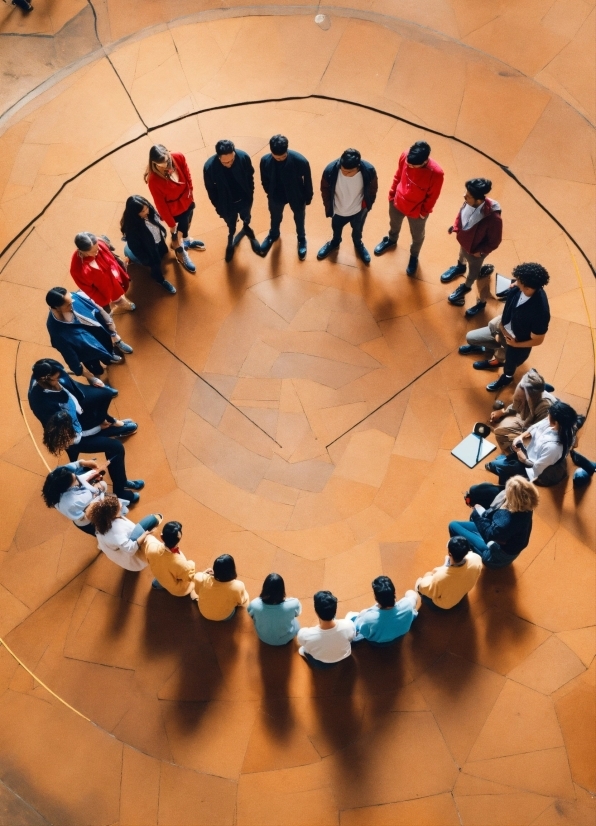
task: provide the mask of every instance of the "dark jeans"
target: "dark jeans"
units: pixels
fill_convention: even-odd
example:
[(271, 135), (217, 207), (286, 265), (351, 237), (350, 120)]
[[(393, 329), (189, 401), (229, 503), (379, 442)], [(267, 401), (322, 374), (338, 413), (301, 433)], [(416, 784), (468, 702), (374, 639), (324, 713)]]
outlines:
[(352, 239), (355, 246), (359, 246), (362, 242), (362, 234), (364, 225), (368, 210), (366, 208), (351, 216), (347, 216), (333, 215), (331, 223), (333, 232), (332, 244), (338, 247), (342, 240), (343, 227), (349, 223), (352, 228)]
[(95, 536), (96, 532), (94, 527), (91, 523), (89, 524), (84, 526), (76, 525), (75, 523), (75, 527), (76, 527), (83, 532), (90, 535)]
[(243, 223), (243, 229), (247, 237), (254, 239), (254, 232), (250, 226), (252, 202), (244, 201), (238, 201), (232, 205), (234, 211), (226, 215), (224, 219), (228, 227), (228, 245), (232, 242), (235, 233), (237, 222), (239, 217)]
[(466, 522), (454, 521), (449, 524), (448, 528), (450, 536), (461, 536), (469, 541), (472, 551), (480, 555), (485, 566), (494, 569), (505, 567), (511, 564), (516, 557), (503, 552), (497, 544), (496, 548), (490, 549), (482, 538), (478, 530), (473, 522)]
[(108, 428), (99, 434), (83, 437), (78, 444), (71, 445), (66, 451), (71, 462), (76, 461), (80, 453), (97, 455), (103, 453), (110, 462), (108, 466), (108, 472), (112, 481), (114, 493), (121, 498), (127, 499), (128, 497), (125, 487), (127, 479), (125, 465), (125, 450), (123, 444), (119, 441), (106, 435), (112, 429)]
[(130, 260), (142, 266), (149, 268), (151, 277), (154, 280), (158, 283), (162, 284), (165, 279), (162, 272), (161, 261), (167, 254), (168, 250), (167, 246), (162, 239), (157, 245), (157, 253), (160, 259), (160, 262), (155, 261), (151, 262), (147, 259), (135, 255), (130, 248), (126, 244), (124, 251), (125, 255), (130, 258)]
[(509, 455), (501, 454), (494, 460), (491, 463), (498, 472), (499, 484), (504, 486), (508, 479), (516, 475), (527, 478), (526, 466), (519, 461), (515, 455)]
[[(278, 240), (280, 234), (280, 227), (283, 217), (284, 208), (286, 204), (269, 199), (268, 203), (271, 219), (269, 235), (272, 241)], [(293, 213), (298, 241), (301, 242), (306, 242), (305, 225), (305, 205), (295, 208), (290, 204)]]
[(173, 216), (176, 221), (177, 226), (177, 230), (181, 233), (183, 238), (187, 238), (188, 236), (195, 206), (194, 201), (187, 210), (177, 216)]
[(338, 662), (342, 662), (342, 660), (332, 663), (323, 662), (318, 660), (308, 653), (304, 652), (303, 656), (310, 665), (316, 668), (321, 669), (327, 669), (332, 668), (338, 664)]
[(83, 402), (81, 406), (84, 410), (78, 417), (83, 430), (87, 430), (102, 424), (105, 420), (114, 422), (114, 418), (108, 414), (108, 409), (110, 404), (114, 397), (109, 388), (98, 388), (87, 385), (79, 384), (79, 388), (83, 396)]
[(516, 369), (528, 359), (532, 348), (517, 348), (506, 346), (505, 353), (504, 374), (508, 376), (513, 376)]

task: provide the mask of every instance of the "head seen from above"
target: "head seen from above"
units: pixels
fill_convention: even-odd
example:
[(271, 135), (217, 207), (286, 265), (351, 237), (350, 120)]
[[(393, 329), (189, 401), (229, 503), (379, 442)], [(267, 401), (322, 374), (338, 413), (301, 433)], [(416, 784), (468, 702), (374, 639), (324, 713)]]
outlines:
[(492, 188), (492, 183), (489, 179), (483, 178), (477, 178), (466, 181), (465, 186), (464, 202), (470, 206), (477, 207), (484, 202), (486, 197)]
[(350, 147), (343, 152), (340, 158), (340, 168), (343, 175), (348, 177), (352, 177), (360, 171), (361, 155), (359, 151)]
[(420, 168), (427, 165), (431, 150), (430, 145), (425, 141), (417, 141), (409, 149), (406, 159), (407, 166), (411, 168)]
[(276, 161), (282, 162), (287, 158), (289, 142), (287, 138), (281, 134), (277, 134), (270, 139), (269, 144), (270, 150), (273, 157)]
[(99, 251), (98, 239), (95, 235), (89, 232), (80, 232), (75, 237), (74, 242), (81, 257), (96, 257)]
[(216, 143), (215, 148), (216, 153), (219, 160), (224, 167), (229, 168), (233, 165), (236, 156), (234, 143), (230, 140), (226, 139), (222, 139)]

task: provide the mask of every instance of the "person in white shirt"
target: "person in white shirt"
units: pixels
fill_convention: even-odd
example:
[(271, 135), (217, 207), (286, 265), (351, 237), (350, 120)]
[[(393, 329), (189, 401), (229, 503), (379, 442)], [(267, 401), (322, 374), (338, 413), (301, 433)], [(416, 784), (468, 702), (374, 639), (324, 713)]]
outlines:
[(341, 245), (343, 227), (349, 223), (352, 228), (352, 238), (357, 256), (367, 265), (371, 262), (370, 255), (362, 241), (363, 226), (368, 213), (374, 204), (378, 188), (377, 174), (372, 164), (362, 159), (359, 151), (355, 149), (346, 149), (340, 158), (328, 164), (323, 173), (321, 183), (321, 190), (326, 216), (331, 218), (333, 237), (319, 251), (317, 255), (318, 260), (322, 260)]
[(162, 522), (163, 518), (161, 514), (152, 514), (143, 518), (136, 524), (123, 515), (121, 504), (117, 497), (112, 494), (106, 494), (103, 498), (92, 503), (87, 510), (87, 516), (95, 528), (99, 549), (116, 564), (127, 570), (134, 571), (140, 571), (148, 565), (144, 548), (144, 541), (150, 532)]
[(354, 624), (350, 619), (335, 620), (338, 599), (329, 591), (318, 591), (314, 596), (314, 606), (319, 622), (317, 626), (299, 629), (296, 640), (300, 644), (299, 653), (309, 664), (319, 668), (327, 668), (345, 659), (351, 655), (351, 643), (357, 632)]

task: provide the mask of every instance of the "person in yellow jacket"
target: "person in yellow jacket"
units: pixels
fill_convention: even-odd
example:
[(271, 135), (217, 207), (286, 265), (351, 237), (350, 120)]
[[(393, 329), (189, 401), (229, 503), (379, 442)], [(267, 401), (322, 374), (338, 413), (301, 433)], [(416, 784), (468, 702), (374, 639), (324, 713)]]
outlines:
[(235, 563), (233, 557), (228, 554), (223, 554), (214, 561), (213, 567), (201, 572), (197, 572), (195, 576), (195, 587), (198, 598), (198, 606), (201, 613), (207, 620), (220, 621), (231, 619), (234, 615), (237, 607), (246, 607), (250, 599), (243, 582), (237, 579)]
[(457, 536), (450, 539), (447, 546), (448, 552), (444, 565), (435, 568), (418, 579), (415, 584), (415, 589), (420, 595), (423, 603), (432, 608), (448, 610), (456, 606), (476, 584), (482, 569), (482, 561), (480, 556), (473, 552), (467, 539)]
[(154, 578), (151, 586), (158, 590), (166, 590), (174, 596), (183, 597), (189, 595), (193, 601), (197, 599), (194, 587), (195, 563), (191, 560), (187, 560), (178, 547), (182, 536), (182, 525), (174, 520), (164, 524), (161, 541), (150, 533), (145, 541), (145, 554)]

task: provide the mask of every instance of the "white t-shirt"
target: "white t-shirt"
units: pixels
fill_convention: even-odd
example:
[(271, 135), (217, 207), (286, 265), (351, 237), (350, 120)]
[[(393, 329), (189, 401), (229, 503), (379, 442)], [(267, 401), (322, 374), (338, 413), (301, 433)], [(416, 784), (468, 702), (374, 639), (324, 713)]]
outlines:
[(318, 626), (299, 629), (296, 640), (303, 646), (305, 652), (321, 662), (330, 663), (338, 662), (350, 656), (351, 652), (351, 646), (350, 642), (356, 634), (355, 624), (350, 620), (342, 619), (336, 620), (334, 628), (323, 630)]
[(362, 207), (363, 193), (364, 188), (362, 172), (358, 171), (354, 176), (347, 176), (342, 173), (340, 168), (337, 180), (334, 198), (334, 213), (346, 217), (351, 216), (361, 211)]
[[(521, 292), (520, 293), (518, 300), (515, 307), (519, 307), (528, 301), (530, 297)], [(513, 333), (512, 326), (511, 322), (503, 326), (504, 328), (509, 335), (513, 338), (515, 338)]]

